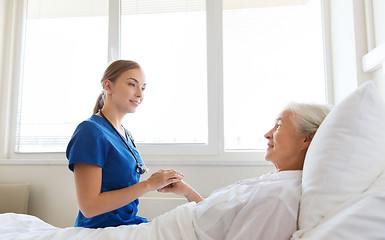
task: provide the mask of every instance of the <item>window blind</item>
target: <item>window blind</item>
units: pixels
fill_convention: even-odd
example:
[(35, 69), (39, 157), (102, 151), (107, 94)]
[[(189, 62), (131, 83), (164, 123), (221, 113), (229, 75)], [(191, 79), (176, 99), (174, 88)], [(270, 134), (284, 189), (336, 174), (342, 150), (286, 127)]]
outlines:
[(99, 81), (106, 66), (107, 53), (108, 19), (108, 0), (70, 1), (54, 0), (29, 0), (27, 7), (27, 17), (24, 44), (24, 59), (22, 67), (23, 78), (20, 85), (16, 129), (15, 152), (19, 153), (36, 152), (64, 152), (69, 140), (78, 124), (82, 121), (91, 116), (94, 103), (101, 90)]
[(45, 18), (78, 17), (101, 16), (106, 16), (108, 9), (108, 1), (104, 0), (59, 0), (27, 0), (27, 10), (28, 18), (31, 19), (35, 18), (39, 19)]
[(207, 83), (207, 65), (206, 0), (121, 0), (121, 55), (123, 59), (129, 59), (137, 61), (143, 68), (148, 83), (146, 88), (144, 101), (135, 113), (126, 117), (123, 123), (131, 131), (137, 142), (144, 144), (207, 144), (208, 140)]
[[(266, 140), (263, 135), (274, 125), (274, 118), (286, 104), (292, 101), (326, 103), (325, 89), (324, 60), (321, 9), (320, 0), (298, 1), (270, 1), (224, 0), (223, 23), (224, 85), (224, 120), (225, 150), (245, 150), (266, 149)], [(234, 93), (241, 95), (241, 101), (234, 101)]]
[(205, 9), (205, 1), (199, 0), (121, 0), (121, 15), (138, 14), (146, 14), (163, 13), (178, 12), (199, 11)]

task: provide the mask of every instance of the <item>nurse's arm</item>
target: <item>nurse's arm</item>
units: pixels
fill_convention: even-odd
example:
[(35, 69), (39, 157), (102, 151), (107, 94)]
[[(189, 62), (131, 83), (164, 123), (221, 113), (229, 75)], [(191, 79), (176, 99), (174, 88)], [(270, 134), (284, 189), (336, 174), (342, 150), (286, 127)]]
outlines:
[(181, 180), (181, 176), (177, 172), (169, 170), (165, 170), (162, 172), (157, 172), (155, 177), (152, 176), (148, 179), (126, 188), (101, 193), (102, 173), (102, 168), (96, 165), (84, 163), (75, 163), (74, 168), (75, 185), (79, 207), (84, 216), (88, 218), (96, 216), (122, 207), (128, 204), (146, 193), (163, 187), (171, 183)]

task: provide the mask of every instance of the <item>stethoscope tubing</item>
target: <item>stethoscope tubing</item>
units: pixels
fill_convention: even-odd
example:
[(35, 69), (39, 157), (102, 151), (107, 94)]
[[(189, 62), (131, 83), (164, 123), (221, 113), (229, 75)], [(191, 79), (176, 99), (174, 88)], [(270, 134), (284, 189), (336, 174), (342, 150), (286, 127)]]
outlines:
[[(122, 136), (112, 124), (105, 116), (100, 109), (99, 112), (102, 117), (112, 128), (115, 132), (120, 138), (126, 146), (130, 152), (133, 156), (137, 164), (136, 168), (136, 172), (140, 174), (143, 174), (147, 172), (147, 168), (142, 164), (140, 163), (132, 150)], [(122, 126), (125, 131), (125, 135), (129, 137), (134, 147), (136, 147), (130, 134), (127, 134), (127, 133), (126, 129)]]

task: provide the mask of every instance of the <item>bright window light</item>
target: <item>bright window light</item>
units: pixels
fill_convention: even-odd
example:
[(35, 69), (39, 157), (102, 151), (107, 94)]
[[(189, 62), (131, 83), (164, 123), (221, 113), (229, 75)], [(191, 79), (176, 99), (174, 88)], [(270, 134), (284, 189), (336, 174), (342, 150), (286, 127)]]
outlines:
[(208, 139), (207, 90), (206, 17), (205, 0), (173, 1), (165, 1), (153, 0), (139, 1), (123, 0), (121, 10), (121, 55), (123, 59), (135, 60), (142, 66), (146, 76), (147, 86), (143, 102), (135, 114), (131, 114), (126, 117), (124, 124), (133, 134), (138, 143), (206, 144)]
[(93, 107), (98, 95), (101, 91), (100, 79), (106, 66), (108, 29), (108, 0), (101, 0), (88, 2), (73, 0), (64, 1), (60, 0), (41, 1), (37, 0), (28, 0), (24, 56), (23, 77), (20, 93), (20, 103), (17, 123), (16, 152), (64, 152), (67, 144), (76, 127), (79, 123), (92, 115)]
[[(122, 123), (133, 135), (137, 143), (144, 145), (195, 146), (208, 146), (208, 129), (224, 125), (224, 129), (216, 129), (225, 135), (212, 138), (218, 146), (224, 145), (225, 150), (257, 150), (266, 148), (266, 141), (263, 136), (273, 125), (275, 116), (285, 104), (291, 101), (300, 101), (325, 103), (324, 59), (320, 1), (316, 0), (285, 0), (271, 1), (223, 0), (223, 26), (215, 26), (223, 29), (223, 47), (223, 99), (218, 99), (220, 106), (224, 106), (224, 118), (221, 117), (222, 109), (214, 113), (208, 113), (208, 98), (218, 89), (207, 89), (208, 83), (215, 81), (221, 84), (222, 79), (207, 79), (208, 72), (217, 70), (207, 68), (207, 42), (207, 24), (214, 19), (206, 16), (206, 0), (121, 0), (120, 25), (120, 47), (120, 58), (137, 61), (143, 68), (147, 83), (144, 101), (134, 114), (129, 114)], [(23, 79), (20, 87), (15, 149), (16, 153), (39, 152), (63, 152), (77, 125), (91, 115), (97, 97), (101, 91), (100, 79), (107, 65), (108, 51), (111, 47), (108, 42), (109, 0), (78, 1), (74, 0), (28, 0), (23, 63), (22, 67)], [(209, 115), (220, 122), (208, 124)], [(222, 72), (216, 72), (215, 76), (222, 76)], [(218, 56), (208, 56), (212, 59)]]
[(224, 114), (225, 150), (245, 150), (266, 149), (266, 140), (263, 135), (273, 127), (275, 117), (285, 105), (291, 101), (326, 103), (325, 89), (324, 62), (321, 11), (320, 1), (316, 0), (312, 1), (235, 1), (225, 0), (223, 17), (224, 65)]

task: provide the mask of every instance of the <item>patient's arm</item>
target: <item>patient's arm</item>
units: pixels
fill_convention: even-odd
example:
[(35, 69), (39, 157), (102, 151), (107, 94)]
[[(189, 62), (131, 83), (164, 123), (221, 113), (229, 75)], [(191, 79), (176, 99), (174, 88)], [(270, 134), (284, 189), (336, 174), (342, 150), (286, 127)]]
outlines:
[(194, 201), (197, 203), (203, 201), (203, 198), (191, 187), (186, 183), (184, 181), (180, 181), (168, 185), (158, 190), (159, 192), (168, 193), (173, 193), (185, 196), (188, 201), (190, 202)]

